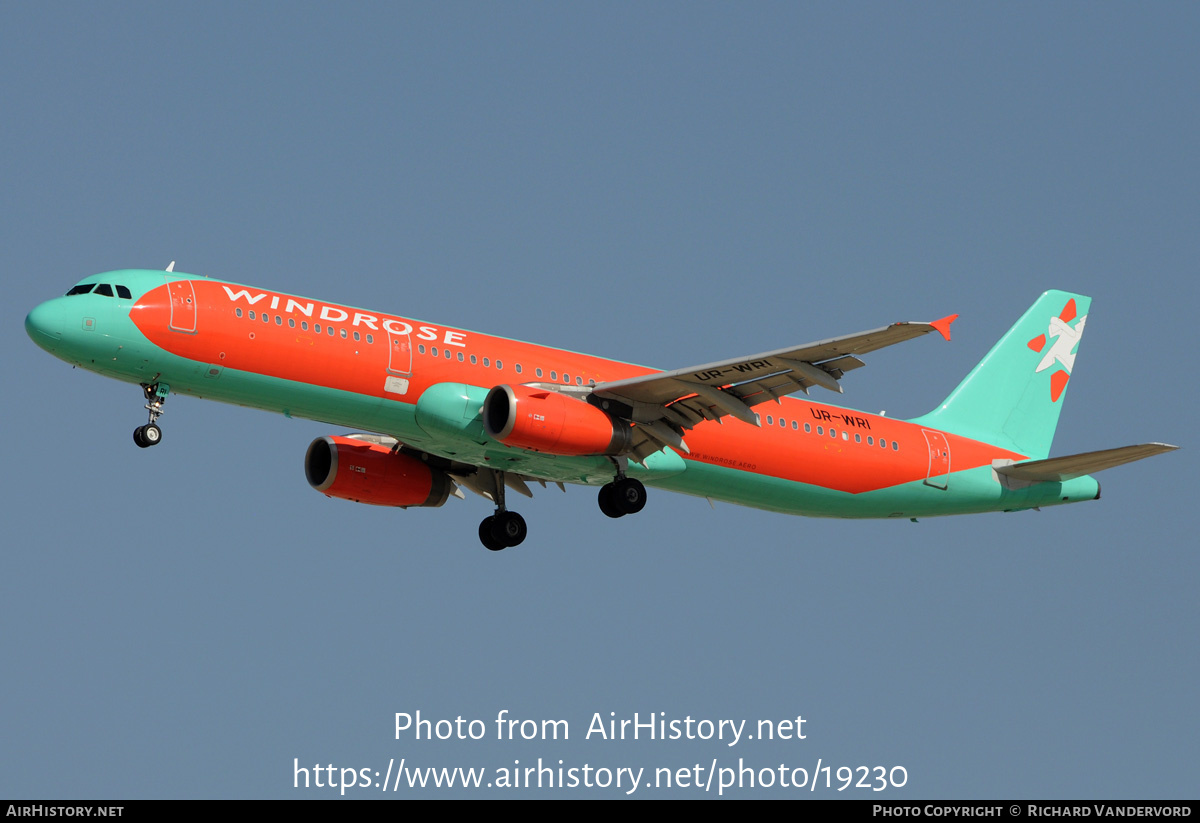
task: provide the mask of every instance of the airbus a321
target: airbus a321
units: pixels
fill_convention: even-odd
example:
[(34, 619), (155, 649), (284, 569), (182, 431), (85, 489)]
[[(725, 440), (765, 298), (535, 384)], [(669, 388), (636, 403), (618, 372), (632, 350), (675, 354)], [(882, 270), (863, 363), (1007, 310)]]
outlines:
[(861, 355), (933, 332), (949, 340), (954, 315), (930, 322), (901, 322), (854, 334), (666, 372), (423, 321), (172, 271), (122, 270), (87, 277), (62, 296), (33, 308), (24, 324), (37, 345), (66, 362), (142, 387), (149, 419), (133, 431), (138, 447), (156, 446), (164, 436), (158, 422), (169, 394), (186, 394), (319, 421), (361, 432), (320, 437), (309, 446), (303, 463), (311, 487), (329, 496), (388, 507), (437, 507), (468, 489), (490, 500), (495, 509), (477, 528), (482, 545), (495, 552), (525, 540), (526, 521), (507, 506), (506, 491), (530, 495), (529, 482), (597, 486), (599, 509), (613, 519), (642, 511), (649, 486), (788, 514), (852, 518), (907, 518), (1036, 508), (1099, 498), (1100, 488), (1091, 473), (1176, 448), (1157, 442), (1053, 458), (1049, 454), (1091, 299), (1062, 291), (1046, 291), (946, 399), (926, 415), (906, 421), (857, 411), (808, 397), (811, 388), (840, 393), (843, 375), (864, 365)]

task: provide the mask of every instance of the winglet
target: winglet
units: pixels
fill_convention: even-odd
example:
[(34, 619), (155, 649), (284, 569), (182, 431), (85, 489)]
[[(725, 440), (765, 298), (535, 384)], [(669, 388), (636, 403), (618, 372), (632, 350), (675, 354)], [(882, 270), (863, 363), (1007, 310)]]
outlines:
[(950, 332), (950, 325), (957, 319), (959, 315), (955, 314), (933, 321), (929, 324), (943, 336), (945, 340), (950, 341), (951, 337)]

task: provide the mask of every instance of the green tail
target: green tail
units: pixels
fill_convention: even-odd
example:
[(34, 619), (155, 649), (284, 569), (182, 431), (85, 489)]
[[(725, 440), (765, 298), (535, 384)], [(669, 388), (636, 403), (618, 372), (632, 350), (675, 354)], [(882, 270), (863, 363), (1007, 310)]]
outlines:
[(1090, 298), (1061, 291), (1046, 291), (1002, 338), (938, 408), (912, 422), (1005, 447), (1035, 459), (1048, 456), (1090, 304)]

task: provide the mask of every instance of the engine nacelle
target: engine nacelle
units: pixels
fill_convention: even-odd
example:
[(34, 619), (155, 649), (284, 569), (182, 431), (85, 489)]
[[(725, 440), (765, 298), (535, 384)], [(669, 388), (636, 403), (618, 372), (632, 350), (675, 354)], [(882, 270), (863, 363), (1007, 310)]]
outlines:
[(444, 473), (409, 455), (392, 451), (385, 446), (346, 437), (320, 437), (311, 443), (305, 456), (305, 475), (312, 488), (329, 496), (367, 504), (402, 507), (437, 507), (445, 503), (453, 488), (453, 481)]
[(500, 385), (491, 389), (483, 405), (484, 428), (488, 435), (506, 445), (549, 454), (571, 456), (620, 454), (630, 448), (632, 436), (629, 424), (614, 419), (604, 412), (586, 402), (552, 390), (519, 385)]

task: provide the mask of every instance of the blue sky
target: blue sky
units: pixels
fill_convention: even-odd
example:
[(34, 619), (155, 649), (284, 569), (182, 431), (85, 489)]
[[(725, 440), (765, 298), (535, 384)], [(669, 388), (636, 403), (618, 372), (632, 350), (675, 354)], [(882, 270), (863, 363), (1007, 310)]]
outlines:
[[(1193, 427), (1198, 206), (1196, 8), (1185, 4), (601, 4), (59, 4), (0, 6), (2, 134), (6, 470), (0, 475), (7, 538), (0, 581), (0, 797), (325, 797), (330, 791), (293, 789), (293, 765), (497, 767), (561, 759), (567, 767), (779, 766), (905, 766), (909, 783), (884, 797), (1193, 797), (1199, 734)], [(71, 368), (35, 348), (21, 328), (26, 311), (90, 273), (125, 267), (163, 268), (176, 269), (672, 369), (884, 325), (960, 313), (951, 344), (927, 338), (876, 354), (846, 381), (845, 404), (904, 418), (932, 409), (1043, 290), (1062, 287), (1094, 298), (1053, 455), (1159, 439), (1184, 450), (1103, 474), (1103, 500), (1046, 511), (910, 522), (804, 520), (656, 492), (639, 516), (608, 521), (587, 489), (550, 490), (520, 504), (531, 534), (521, 549), (489, 555), (474, 534), (489, 507), (478, 497), (429, 510), (391, 511), (326, 499), (307, 488), (300, 463), (308, 443), (329, 427), (181, 397), (168, 402), (161, 448), (137, 450), (129, 432), (145, 418), (138, 389)], [(584, 741), (593, 714), (805, 721), (805, 741)], [(394, 713), (491, 721), (502, 708), (517, 718), (568, 720), (569, 742), (395, 740)], [(579, 789), (566, 796), (622, 797), (618, 789)], [(737, 797), (797, 794), (774, 786)]]

